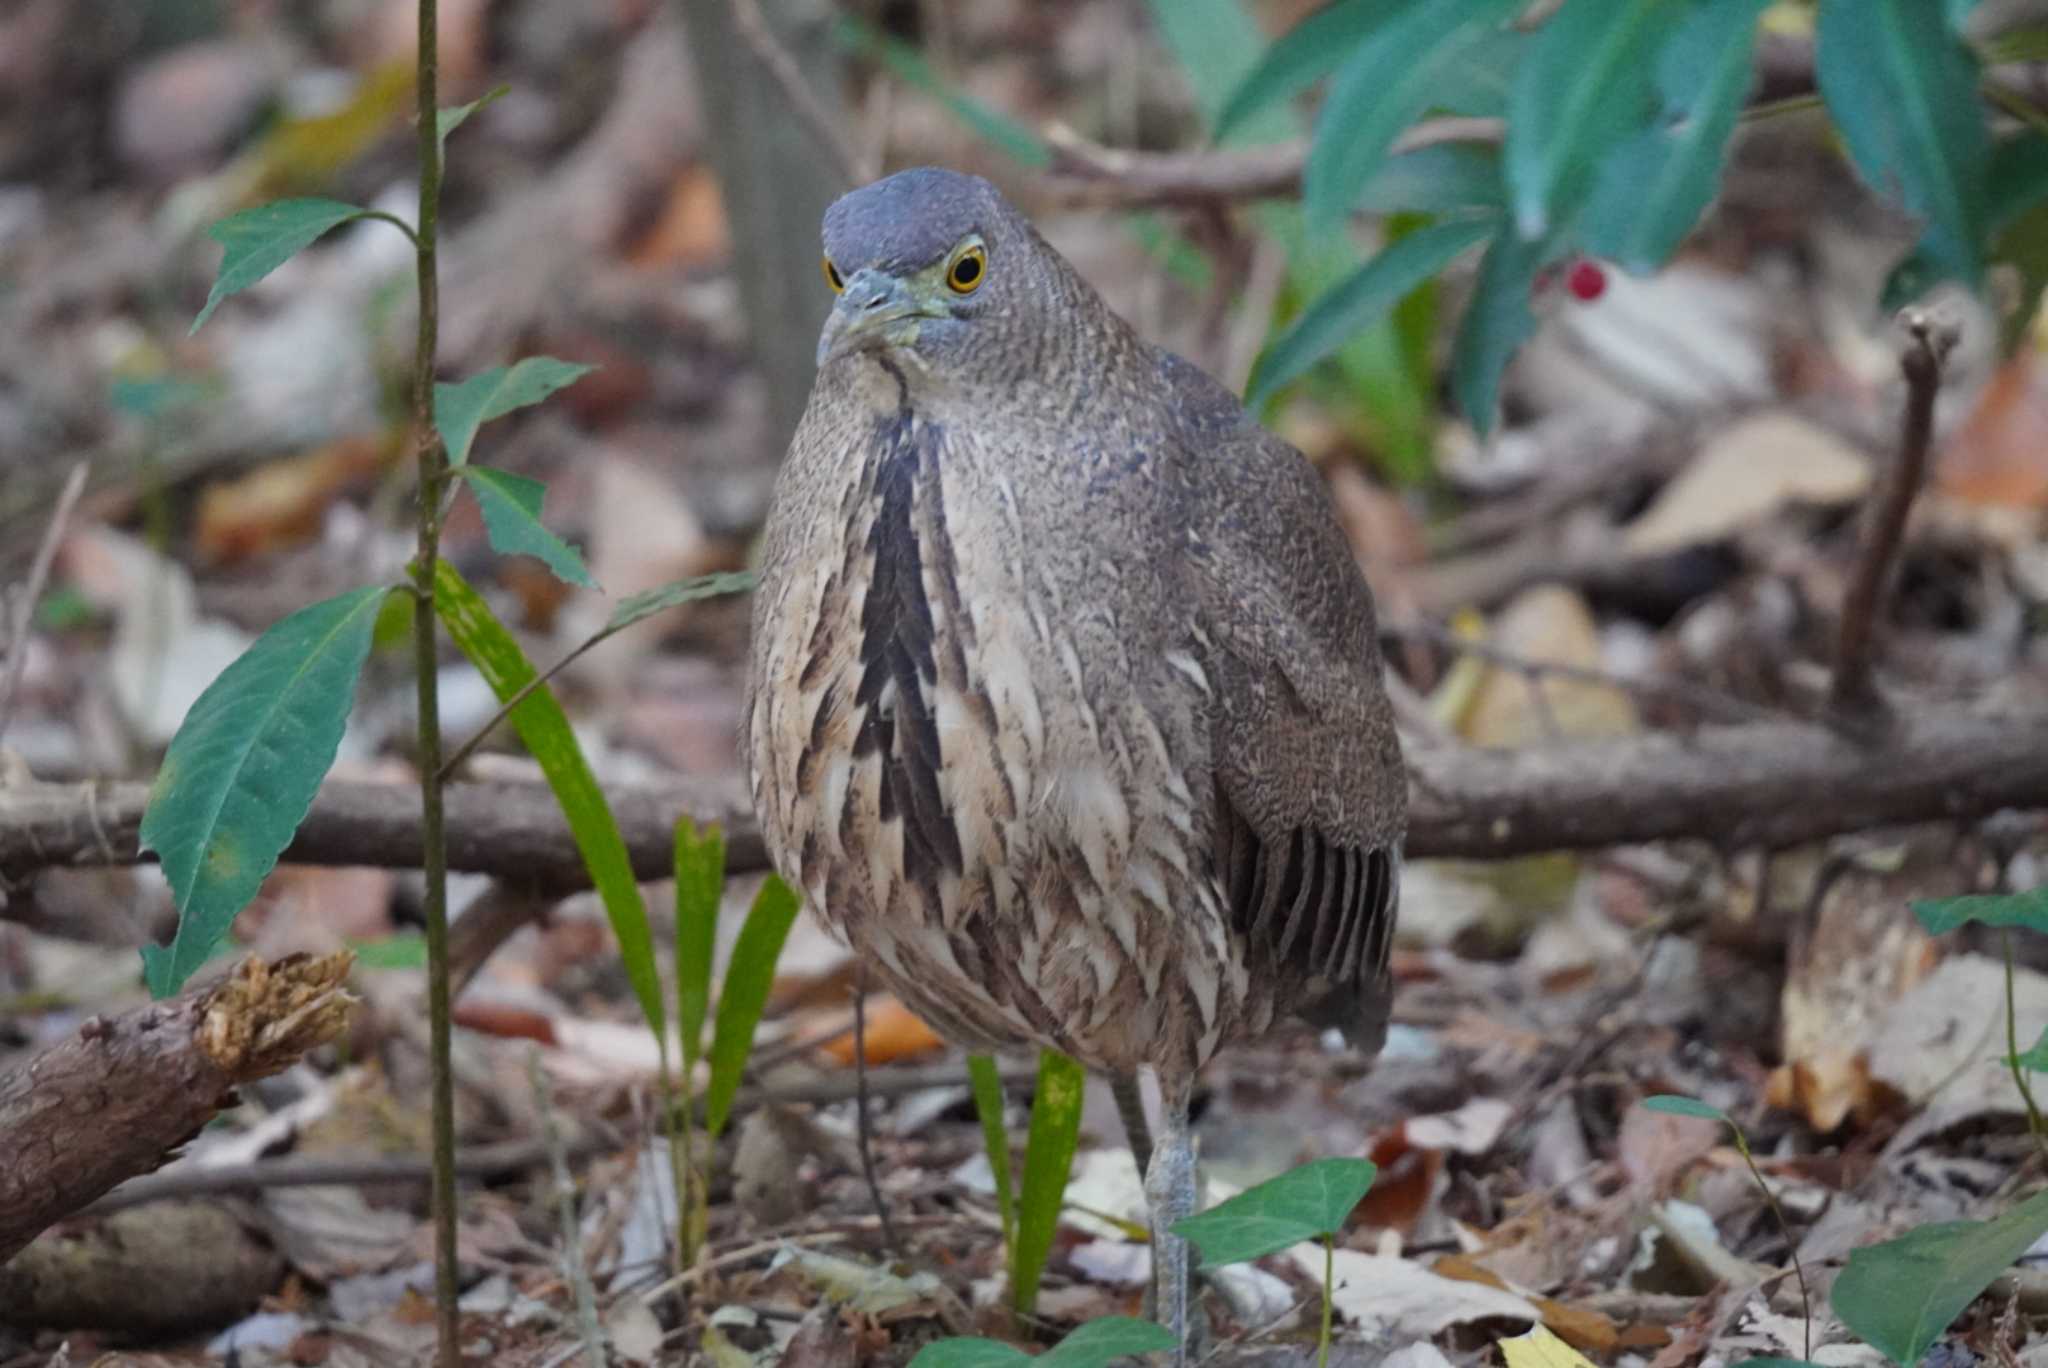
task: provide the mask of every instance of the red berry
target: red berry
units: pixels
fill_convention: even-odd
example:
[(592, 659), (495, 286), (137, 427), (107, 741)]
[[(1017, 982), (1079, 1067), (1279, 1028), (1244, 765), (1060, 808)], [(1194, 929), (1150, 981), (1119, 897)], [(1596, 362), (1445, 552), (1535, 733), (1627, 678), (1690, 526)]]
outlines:
[(1599, 264), (1581, 257), (1572, 263), (1566, 275), (1566, 286), (1572, 296), (1582, 302), (1593, 302), (1603, 294), (1607, 284), (1606, 272)]

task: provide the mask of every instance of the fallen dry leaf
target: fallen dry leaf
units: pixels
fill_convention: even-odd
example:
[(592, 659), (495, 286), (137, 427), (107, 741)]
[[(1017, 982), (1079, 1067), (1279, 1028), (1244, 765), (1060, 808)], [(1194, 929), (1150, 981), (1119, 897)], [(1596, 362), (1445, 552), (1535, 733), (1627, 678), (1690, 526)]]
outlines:
[(1637, 556), (1661, 554), (1727, 538), (1764, 521), (1790, 504), (1839, 505), (1855, 502), (1867, 492), (1873, 479), (1869, 458), (1833, 434), (1788, 412), (1765, 412), (1732, 424), (1708, 440), (1682, 474), (1665, 486), (1651, 506), (1623, 531), (1623, 547)]
[[(879, 995), (871, 1000), (865, 1015), (865, 1053), (870, 1066), (894, 1062), (943, 1050), (946, 1044), (919, 1018), (893, 996)], [(854, 1039), (850, 1033), (828, 1040), (822, 1051), (842, 1065), (851, 1066), (854, 1061)]]
[(374, 477), (396, 451), (390, 442), (379, 436), (363, 434), (340, 439), (304, 454), (268, 461), (241, 477), (209, 484), (200, 496), (195, 542), (200, 555), (209, 562), (224, 563), (266, 554), (313, 539), (318, 533), (327, 510), (337, 498)]
[(1968, 503), (2033, 508), (2048, 504), (2048, 361), (2038, 351), (2024, 350), (1994, 372), (1971, 411), (1942, 447), (1933, 474), (1934, 483), (1943, 494)]
[[(1347, 1322), (1361, 1328), (1369, 1335), (1407, 1338), (1430, 1337), (1453, 1325), (1498, 1319), (1540, 1322), (1540, 1312), (1529, 1300), (1485, 1285), (1444, 1277), (1411, 1261), (1338, 1249), (1334, 1255), (1335, 1288), (1332, 1305)], [(1320, 1282), (1324, 1269), (1322, 1246), (1309, 1244), (1294, 1247), (1288, 1256), (1305, 1275)]]

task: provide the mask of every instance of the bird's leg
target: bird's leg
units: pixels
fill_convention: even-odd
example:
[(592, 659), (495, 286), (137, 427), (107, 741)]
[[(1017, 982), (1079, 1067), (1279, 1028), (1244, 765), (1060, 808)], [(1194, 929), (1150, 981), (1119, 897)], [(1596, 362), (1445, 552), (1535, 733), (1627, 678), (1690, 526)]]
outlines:
[(1111, 1089), (1141, 1181), (1147, 1176), (1153, 1149), (1139, 1078), (1136, 1074), (1116, 1076), (1110, 1080)]
[(1159, 1322), (1173, 1333), (1177, 1343), (1170, 1362), (1177, 1368), (1184, 1368), (1190, 1360), (1190, 1305), (1191, 1287), (1188, 1242), (1169, 1232), (1174, 1224), (1193, 1213), (1196, 1201), (1196, 1172), (1189, 1113), (1192, 1078), (1173, 1079), (1161, 1075), (1164, 1098), (1162, 1126), (1146, 1170), (1146, 1190), (1151, 1219), (1154, 1278)]

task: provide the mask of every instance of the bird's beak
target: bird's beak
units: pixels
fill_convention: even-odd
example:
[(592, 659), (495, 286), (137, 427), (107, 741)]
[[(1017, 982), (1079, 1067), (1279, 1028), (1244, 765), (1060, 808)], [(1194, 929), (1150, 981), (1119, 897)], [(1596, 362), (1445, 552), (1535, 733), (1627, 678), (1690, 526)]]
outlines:
[(847, 282), (823, 328), (815, 359), (820, 367), (837, 355), (878, 346), (904, 345), (916, 339), (917, 321), (930, 313), (915, 297), (905, 281), (870, 267), (859, 271)]

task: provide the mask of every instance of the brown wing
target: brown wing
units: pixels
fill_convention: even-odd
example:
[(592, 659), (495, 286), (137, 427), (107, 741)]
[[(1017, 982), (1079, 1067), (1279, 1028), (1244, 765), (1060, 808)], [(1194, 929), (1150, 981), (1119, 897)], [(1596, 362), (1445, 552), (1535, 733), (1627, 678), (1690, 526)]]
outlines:
[(1381, 674), (1372, 601), (1319, 476), (1299, 452), (1252, 423), (1230, 396), (1185, 365), (1166, 367), (1175, 385), (1195, 399), (1184, 407), (1183, 439), (1188, 445), (1188, 554), (1196, 627), (1205, 638), (1207, 667), (1216, 675), (1212, 754), (1217, 814), (1215, 868), (1245, 950), (1294, 992), (1282, 1002), (1314, 1022), (1341, 1026), (1361, 1045), (1376, 1049), (1385, 1022), (1387, 964), (1397, 909), (1400, 842), (1405, 832), (1406, 777)]

